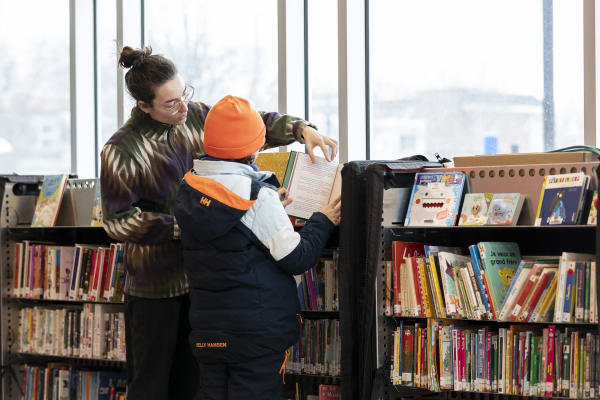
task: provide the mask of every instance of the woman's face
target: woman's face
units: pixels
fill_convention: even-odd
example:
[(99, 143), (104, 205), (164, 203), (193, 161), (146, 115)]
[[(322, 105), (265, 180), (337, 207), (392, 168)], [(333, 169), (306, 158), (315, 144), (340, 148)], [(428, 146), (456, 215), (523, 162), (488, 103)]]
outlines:
[(174, 78), (155, 88), (155, 97), (153, 101), (150, 105), (142, 101), (138, 101), (138, 106), (153, 119), (159, 122), (178, 125), (186, 122), (188, 109), (187, 105), (188, 97), (190, 93), (190, 88), (186, 86), (184, 81), (180, 74), (176, 74)]

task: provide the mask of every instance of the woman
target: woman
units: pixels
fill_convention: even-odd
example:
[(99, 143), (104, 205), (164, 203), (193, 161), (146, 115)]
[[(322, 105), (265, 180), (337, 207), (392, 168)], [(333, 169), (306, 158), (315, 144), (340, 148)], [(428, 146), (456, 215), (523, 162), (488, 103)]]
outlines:
[[(128, 91), (137, 102), (128, 121), (111, 137), (102, 150), (101, 159), (101, 186), (104, 227), (111, 238), (125, 242), (125, 268), (126, 338), (129, 399), (192, 399), (196, 392), (198, 369), (189, 349), (188, 336), (190, 329), (188, 319), (189, 304), (187, 279), (184, 270), (177, 223), (173, 215), (173, 203), (179, 183), (186, 172), (192, 168), (193, 160), (205, 156), (202, 140), (205, 118), (211, 107), (203, 103), (190, 101), (194, 91), (183, 79), (172, 62), (162, 56), (153, 54), (150, 47), (140, 50), (124, 47), (118, 63), (129, 70), (125, 76)], [(272, 113), (260, 113), (267, 128), (265, 148), (287, 145), (295, 141), (305, 144), (311, 157), (315, 146), (320, 147), (326, 158), (330, 159), (326, 146), (331, 148), (331, 159), (335, 158), (338, 142), (319, 134), (311, 124), (298, 118)]]

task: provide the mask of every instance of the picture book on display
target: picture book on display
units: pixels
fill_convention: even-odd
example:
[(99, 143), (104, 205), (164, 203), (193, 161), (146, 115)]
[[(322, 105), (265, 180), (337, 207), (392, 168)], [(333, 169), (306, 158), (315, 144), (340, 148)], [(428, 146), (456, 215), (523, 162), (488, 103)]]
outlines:
[(101, 196), (100, 181), (101, 180), (97, 179), (95, 186), (94, 198), (92, 207), (91, 226), (94, 227), (103, 227), (102, 211)]
[(483, 225), (487, 222), (489, 206), (492, 199), (493, 193), (467, 193), (464, 197), (462, 211), (459, 220), (459, 225), (464, 226), (474, 226)]
[(587, 189), (589, 186), (589, 177), (582, 172), (579, 173), (557, 175), (549, 175), (545, 177), (541, 192), (541, 196), (539, 201), (535, 225), (570, 225), (579, 224), (586, 197)]
[(44, 178), (40, 192), (38, 196), (32, 222), (32, 227), (51, 227), (55, 225), (58, 215), (68, 177), (67, 175), (47, 175)]
[(594, 191), (590, 206), (588, 218), (587, 223), (589, 225), (596, 225), (597, 223), (597, 209), (598, 195), (598, 191)]
[(261, 171), (273, 171), (278, 178), (284, 177), (280, 184), (288, 190), (288, 197), (294, 200), (284, 208), (289, 216), (309, 219), (314, 212), (318, 211), (341, 194), (341, 176), (340, 172), (343, 165), (335, 162), (329, 162), (323, 158), (316, 156), (316, 162), (312, 162), (308, 154), (292, 151), (287, 153), (260, 153), (255, 163)]
[(525, 198), (524, 196), (518, 193), (497, 193), (493, 195), (490, 205), (486, 225), (509, 225), (513, 226), (517, 224), (523, 205)]
[(466, 175), (462, 172), (425, 172), (416, 174), (405, 222), (405, 226), (452, 226), (456, 225), (463, 195), (467, 188)]

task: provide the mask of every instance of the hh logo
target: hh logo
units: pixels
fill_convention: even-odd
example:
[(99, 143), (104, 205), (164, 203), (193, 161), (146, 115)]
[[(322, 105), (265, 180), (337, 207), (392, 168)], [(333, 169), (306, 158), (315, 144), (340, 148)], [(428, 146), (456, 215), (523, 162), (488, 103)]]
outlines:
[(228, 343), (226, 342), (196, 342), (195, 345), (198, 348), (226, 348), (228, 347)]
[(203, 197), (200, 199), (200, 203), (205, 206), (208, 207), (210, 206), (211, 200), (205, 197)]

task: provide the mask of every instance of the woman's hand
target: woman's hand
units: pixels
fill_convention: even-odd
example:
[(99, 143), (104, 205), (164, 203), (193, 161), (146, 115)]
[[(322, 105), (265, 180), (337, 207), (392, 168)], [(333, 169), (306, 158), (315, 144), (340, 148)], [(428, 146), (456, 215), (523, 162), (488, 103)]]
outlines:
[[(304, 125), (301, 134), (304, 140), (306, 146), (306, 150), (311, 159), (312, 163), (316, 161), (313, 150), (316, 147), (320, 147), (323, 153), (326, 160), (331, 161), (335, 158), (337, 154), (338, 144), (337, 140), (330, 138), (326, 136), (322, 135), (313, 128), (307, 125)], [(329, 151), (327, 151), (327, 146), (331, 147), (331, 155)]]
[(321, 213), (328, 217), (329, 220), (336, 226), (340, 225), (341, 215), (341, 195), (340, 195), (320, 210)]
[(284, 208), (294, 200), (292, 198), (288, 198), (288, 190), (283, 187), (278, 188), (276, 191), (278, 194)]

